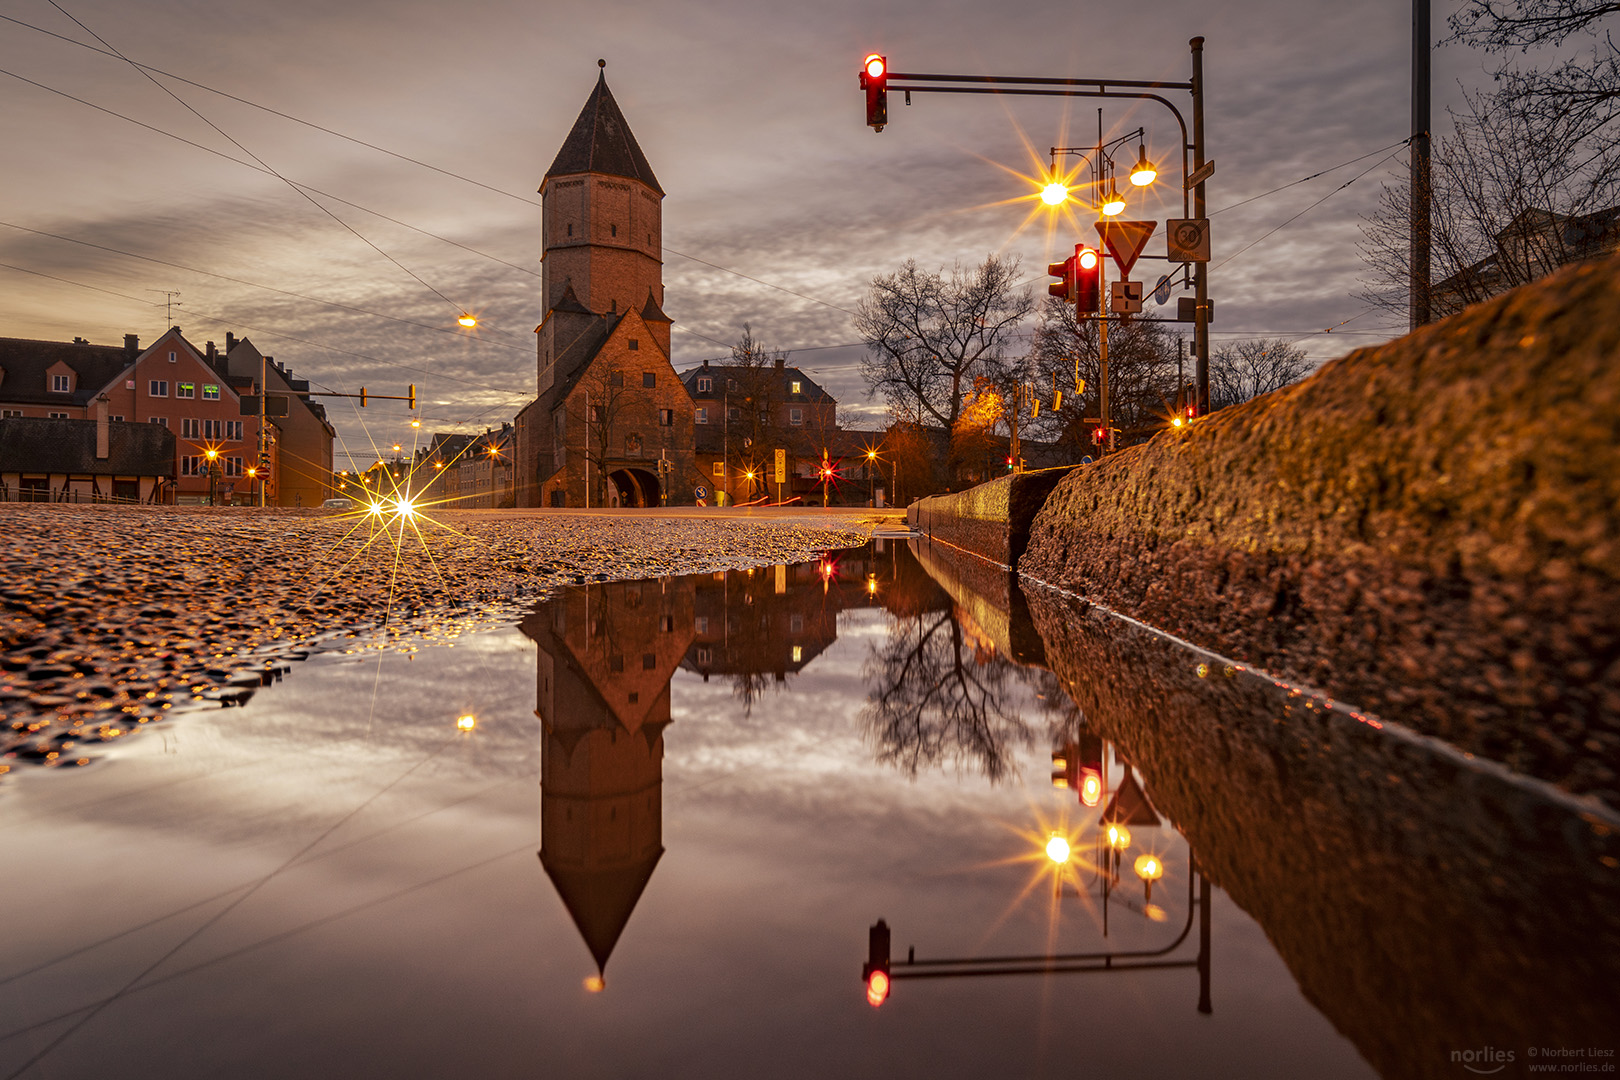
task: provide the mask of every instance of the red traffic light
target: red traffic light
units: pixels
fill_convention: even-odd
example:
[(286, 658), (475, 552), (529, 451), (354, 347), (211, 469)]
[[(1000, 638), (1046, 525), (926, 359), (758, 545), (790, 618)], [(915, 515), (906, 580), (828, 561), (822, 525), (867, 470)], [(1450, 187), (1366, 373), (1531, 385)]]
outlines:
[(866, 123), (879, 133), (887, 123), (886, 91), (887, 77), (886, 58), (879, 54), (869, 54), (864, 61), (860, 74), (860, 84), (866, 93)]
[(1094, 249), (1082, 246), (1077, 246), (1076, 258), (1082, 270), (1089, 270), (1095, 268), (1099, 260), (1098, 252)]
[(867, 1000), (874, 1007), (880, 1006), (886, 999), (889, 993), (890, 985), (890, 976), (882, 970), (872, 971), (867, 981)]
[(890, 930), (885, 920), (881, 919), (869, 929), (869, 957), (862, 971), (868, 1002), (874, 1007), (880, 1006), (888, 996), (891, 984), (890, 965)]

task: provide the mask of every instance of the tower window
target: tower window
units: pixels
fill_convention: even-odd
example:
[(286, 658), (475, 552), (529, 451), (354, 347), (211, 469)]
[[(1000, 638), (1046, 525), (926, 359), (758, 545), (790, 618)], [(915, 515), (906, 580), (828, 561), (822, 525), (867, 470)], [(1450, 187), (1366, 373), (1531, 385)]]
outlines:
[(639, 351), (639, 339), (628, 339), (628, 349), (632, 351)]
[(572, 223), (568, 223), (566, 227), (566, 235), (570, 237), (573, 235), (573, 227)]
[(652, 372), (644, 372), (642, 378), (643, 386), (647, 388), (652, 388), (656, 386), (656, 373)]
[(610, 236), (616, 237), (617, 233), (617, 228), (615, 223), (610, 226)]

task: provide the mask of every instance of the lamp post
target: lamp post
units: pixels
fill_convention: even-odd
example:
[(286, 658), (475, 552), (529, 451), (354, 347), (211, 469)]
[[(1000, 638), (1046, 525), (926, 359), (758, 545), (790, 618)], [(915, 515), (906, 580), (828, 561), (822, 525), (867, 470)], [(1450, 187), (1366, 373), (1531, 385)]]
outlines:
[[(1112, 140), (1103, 140), (1102, 111), (1098, 109), (1098, 141), (1093, 147), (1051, 147), (1051, 180), (1042, 190), (1041, 201), (1054, 208), (1068, 203), (1072, 186), (1059, 179), (1057, 160), (1060, 155), (1079, 155), (1092, 178), (1084, 184), (1099, 193), (1095, 207), (1100, 219), (1116, 217), (1126, 209), (1126, 201), (1118, 191), (1116, 177), (1117, 167), (1109, 151), (1135, 139), (1138, 143), (1137, 160), (1129, 175), (1132, 186), (1142, 188), (1151, 185), (1157, 177), (1157, 170), (1147, 158), (1145, 147), (1145, 128), (1140, 128)], [(1109, 315), (1111, 307), (1106, 272), (1106, 261), (1099, 257), (1098, 270), (1099, 398), (1102, 429), (1106, 436), (1105, 449), (1113, 450), (1113, 429), (1111, 418), (1108, 342)], [(1077, 354), (1075, 379), (1077, 391), (1081, 384)]]
[(219, 453), (217, 449), (209, 448), (205, 450), (209, 480), (209, 497), (208, 506), (216, 506), (217, 484), (220, 474)]

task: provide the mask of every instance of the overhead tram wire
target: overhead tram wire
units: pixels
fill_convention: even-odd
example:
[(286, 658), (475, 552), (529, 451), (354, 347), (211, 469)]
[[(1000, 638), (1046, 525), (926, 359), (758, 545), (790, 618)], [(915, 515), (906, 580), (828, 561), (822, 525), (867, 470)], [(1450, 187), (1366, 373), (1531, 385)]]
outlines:
[[(209, 271), (84, 240), (0, 220), (2, 226), (143, 261), (271, 292), (290, 297), (440, 333), (450, 334), (465, 341), (466, 336), (450, 328), (428, 324), (363, 308)], [(489, 340), (488, 344), (529, 353), (530, 349), (518, 345)]]
[(1374, 151), (1370, 152), (1270, 190), (1247, 198), (1210, 212), (1208, 216), (1212, 217), (1218, 214), (1269, 196), (1328, 174), (1376, 155), (1409, 144), (1412, 137), (1408, 137)]
[(280, 173), (167, 87), (156, 78), (122, 53), (61, 6), (58, 0), (47, 0), (50, 4), (97, 40), (154, 85), (231, 143), (285, 183), (296, 193), (422, 285), (464, 316), (469, 308), (458, 304), (365, 236)]
[[(0, 15), (2, 19), (102, 55), (119, 58), (143, 71), (157, 74), (318, 131), (497, 194), (534, 206), (543, 206), (542, 202), (472, 178), (460, 173), (431, 164), (367, 141), (152, 66), (141, 64), (126, 57), (6, 15)], [(665, 246), (663, 252), (697, 262), (777, 291), (792, 295), (816, 304), (853, 315), (852, 310), (672, 248)]]

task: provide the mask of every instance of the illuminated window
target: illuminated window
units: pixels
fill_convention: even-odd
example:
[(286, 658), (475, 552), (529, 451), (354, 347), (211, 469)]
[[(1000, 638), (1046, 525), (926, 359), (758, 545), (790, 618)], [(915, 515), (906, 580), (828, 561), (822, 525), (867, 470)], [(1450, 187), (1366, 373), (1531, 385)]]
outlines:
[(796, 645), (792, 647), (792, 662), (797, 663), (802, 662), (803, 656), (802, 646)]
[(713, 464), (712, 471), (714, 476), (718, 478), (724, 478), (725, 474), (725, 462), (717, 460)]
[(202, 389), (202, 398), (205, 400), (212, 400), (216, 401), (220, 399), (220, 389), (218, 385), (204, 385)]
[(194, 391), (194, 384), (187, 382), (181, 382), (176, 384), (175, 396), (178, 398), (192, 398), (195, 396)]
[(796, 380), (791, 382), (790, 389), (790, 393), (797, 395), (802, 393), (802, 383)]

